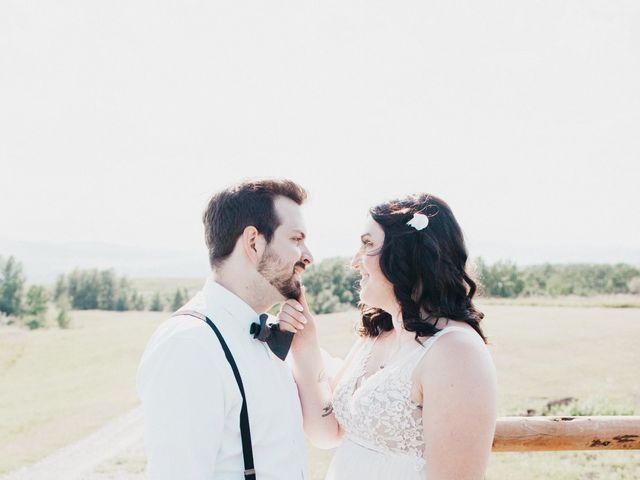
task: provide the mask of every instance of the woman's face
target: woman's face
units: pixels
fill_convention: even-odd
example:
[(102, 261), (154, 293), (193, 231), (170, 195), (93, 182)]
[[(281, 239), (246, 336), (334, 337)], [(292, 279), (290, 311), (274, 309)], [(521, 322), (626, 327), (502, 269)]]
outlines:
[(380, 254), (385, 236), (383, 228), (369, 215), (360, 238), (361, 246), (352, 259), (351, 266), (360, 272), (361, 276), (360, 287), (360, 298), (363, 303), (370, 307), (380, 308), (392, 314), (397, 304), (393, 290), (393, 285), (383, 274), (380, 267)]

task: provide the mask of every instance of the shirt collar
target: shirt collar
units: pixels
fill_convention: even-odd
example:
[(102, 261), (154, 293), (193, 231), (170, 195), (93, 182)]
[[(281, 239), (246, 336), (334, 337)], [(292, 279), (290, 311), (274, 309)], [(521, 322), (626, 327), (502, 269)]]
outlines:
[(226, 317), (232, 316), (232, 324), (246, 334), (249, 335), (251, 323), (259, 323), (259, 316), (245, 301), (215, 281), (212, 276), (208, 276), (203, 289), (205, 304), (205, 313), (215, 323), (222, 320)]

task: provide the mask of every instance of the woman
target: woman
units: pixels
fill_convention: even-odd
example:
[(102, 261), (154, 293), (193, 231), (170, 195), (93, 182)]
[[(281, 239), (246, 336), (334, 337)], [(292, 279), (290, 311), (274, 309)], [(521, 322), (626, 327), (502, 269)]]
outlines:
[(330, 378), (324, 373), (323, 358), (317, 339), (314, 321), (304, 299), (286, 301), (280, 313), (281, 328), (297, 332), (292, 347), (292, 370), (298, 386), (303, 412), (305, 431), (314, 444), (322, 448), (338, 447), (329, 469), (327, 480), (381, 479), (476, 480), (483, 478), (491, 448), (496, 418), (496, 388), (494, 367), (485, 345), (486, 339), (479, 324), (483, 316), (472, 302), (477, 287), (466, 271), (467, 254), (461, 230), (448, 205), (437, 197), (423, 194), (385, 203), (372, 208), (361, 238), (361, 246), (351, 263), (361, 276), (361, 314), (360, 335), (335, 378)]

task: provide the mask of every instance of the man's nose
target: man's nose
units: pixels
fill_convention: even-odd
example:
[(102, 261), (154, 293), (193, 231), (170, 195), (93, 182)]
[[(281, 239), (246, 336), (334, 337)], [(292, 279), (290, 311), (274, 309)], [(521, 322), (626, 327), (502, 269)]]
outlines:
[(306, 248), (305, 248), (302, 254), (301, 261), (306, 265), (304, 266), (308, 266), (312, 264), (314, 259), (310, 251)]

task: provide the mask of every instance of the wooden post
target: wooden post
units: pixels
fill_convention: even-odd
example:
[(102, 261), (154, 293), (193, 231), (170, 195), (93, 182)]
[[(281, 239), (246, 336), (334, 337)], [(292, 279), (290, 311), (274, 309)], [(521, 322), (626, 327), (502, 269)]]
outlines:
[(493, 444), (493, 452), (546, 451), (575, 450), (640, 450), (640, 416), (600, 416), (554, 417), (539, 416), (535, 417), (502, 417), (498, 419)]

